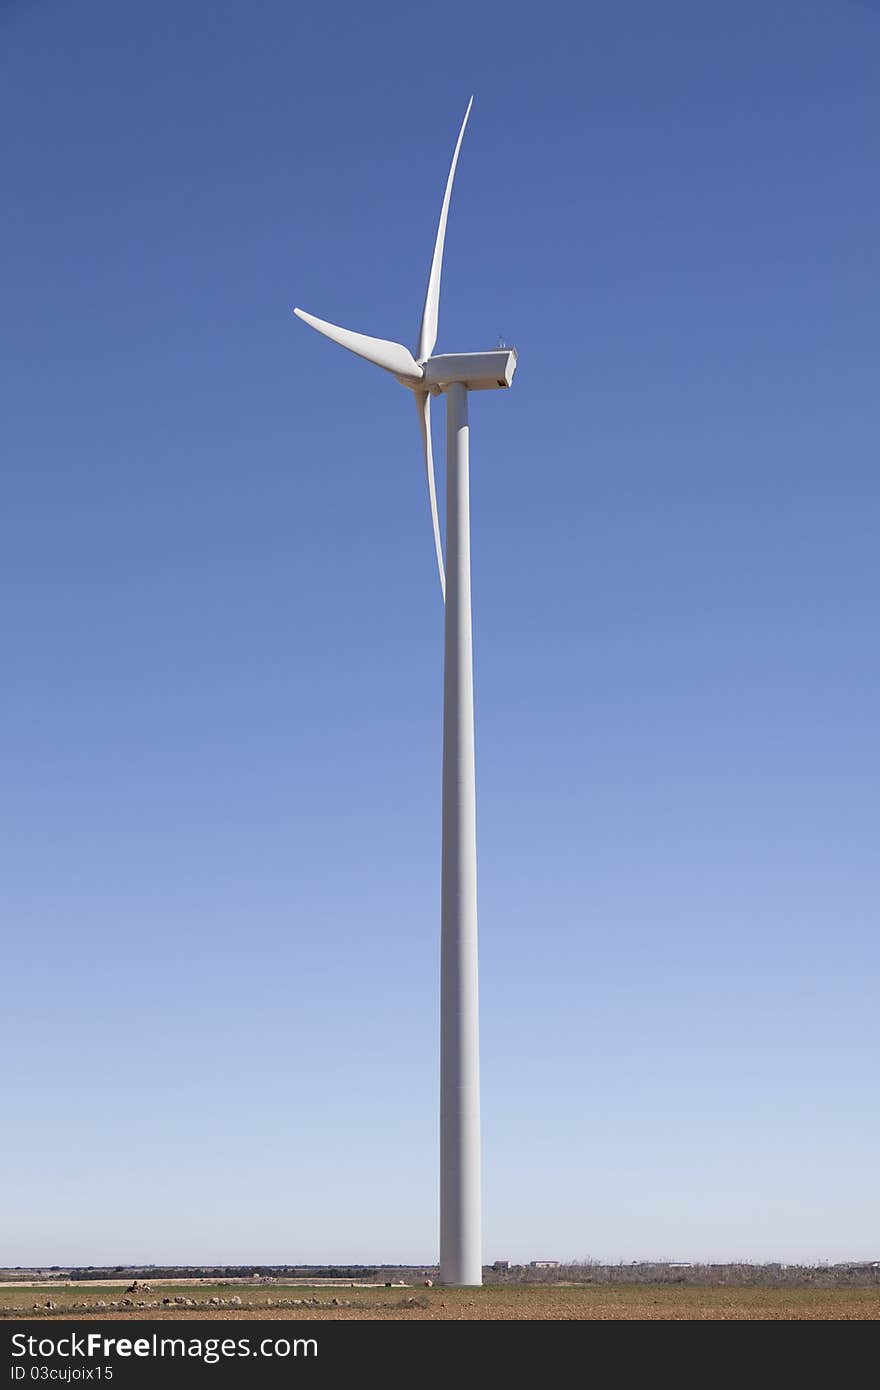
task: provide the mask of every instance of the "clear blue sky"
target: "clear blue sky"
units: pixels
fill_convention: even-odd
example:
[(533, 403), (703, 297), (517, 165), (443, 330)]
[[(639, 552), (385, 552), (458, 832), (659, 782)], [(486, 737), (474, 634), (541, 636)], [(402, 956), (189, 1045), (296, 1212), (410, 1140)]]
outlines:
[(2, 546), (3, 1091), (9, 1133), (0, 1158), (0, 1262), (430, 1260), (436, 1257), (441, 612), (414, 406), (394, 381), (317, 337), (291, 315), (293, 303), (362, 331), (414, 343), (447, 163), (468, 94), (476, 94), (450, 217), (438, 350), (491, 348), (503, 334), (521, 353), (513, 391), (474, 397), (471, 414), (480, 893), (486, 1257), (880, 1258), (877, 1187), (878, 759), (878, 336), (880, 317), (880, 4), (862, 0), (732, 0), (442, 7), (302, 5), (283, 1), (0, 3), (0, 127), (3, 131)]

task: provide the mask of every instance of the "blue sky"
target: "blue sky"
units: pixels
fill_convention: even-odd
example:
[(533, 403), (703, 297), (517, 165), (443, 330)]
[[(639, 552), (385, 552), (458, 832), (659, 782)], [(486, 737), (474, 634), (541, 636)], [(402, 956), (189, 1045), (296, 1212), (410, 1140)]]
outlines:
[(471, 413), (486, 1258), (878, 1258), (876, 1067), (878, 710), (877, 634), (880, 4), (851, 0), (444, 6), (442, 23), (424, 8), (153, 0), (152, 5), (0, 3), (0, 124), (4, 133), (2, 507), (3, 1087), (10, 1134), (0, 1159), (0, 1262), (434, 1260), (437, 1240), (438, 936), (442, 621), (415, 412), (397, 384), (297, 323), (292, 304), (365, 332), (414, 343), (446, 169), (467, 96), (476, 93), (448, 225), (438, 351), (518, 345), (515, 389), (473, 398)]

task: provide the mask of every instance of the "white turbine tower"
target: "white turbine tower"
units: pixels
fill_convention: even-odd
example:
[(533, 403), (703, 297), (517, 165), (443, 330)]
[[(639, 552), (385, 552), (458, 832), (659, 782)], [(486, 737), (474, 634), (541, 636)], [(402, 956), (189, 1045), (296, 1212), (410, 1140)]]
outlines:
[[(432, 356), (437, 339), (440, 283), (446, 226), (455, 171), (472, 101), (471, 97), (457, 139), (443, 199), (415, 357), (401, 344), (352, 332), (295, 309), (301, 319), (332, 340), (387, 371), (415, 393), (422, 436), (440, 585), (445, 597), (444, 710), (442, 797), (440, 1233), (440, 1281), (446, 1285), (479, 1285), (482, 1281), (481, 1228), (475, 790), (467, 391), (510, 387), (517, 358), (514, 349)], [(435, 486), (430, 421), (430, 396), (447, 395), (446, 564), (444, 568)]]

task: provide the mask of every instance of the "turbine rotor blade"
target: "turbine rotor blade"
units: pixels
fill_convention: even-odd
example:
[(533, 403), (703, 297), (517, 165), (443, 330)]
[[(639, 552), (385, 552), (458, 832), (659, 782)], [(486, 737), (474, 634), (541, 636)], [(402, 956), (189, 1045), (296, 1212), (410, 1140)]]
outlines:
[(454, 151), (443, 200), (423, 310), (416, 357), (421, 363), (431, 354), (436, 343), (438, 330), (440, 282), (447, 221), (453, 183), (463, 138), (473, 101), (473, 95), (469, 100)]
[(329, 323), (295, 307), (294, 313), (306, 323), (325, 336), (357, 355), (408, 382), (416, 382), (422, 379), (423, 371), (403, 344), (364, 335)]
[(430, 403), (431, 398), (429, 392), (415, 394), (422, 436), (436, 555), (442, 596), (445, 603), (445, 573), (437, 503), (431, 434)]

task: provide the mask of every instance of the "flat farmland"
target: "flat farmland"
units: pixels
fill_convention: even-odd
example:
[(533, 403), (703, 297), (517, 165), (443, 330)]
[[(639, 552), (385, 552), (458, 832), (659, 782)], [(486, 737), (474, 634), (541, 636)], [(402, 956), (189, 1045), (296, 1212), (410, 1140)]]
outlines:
[[(823, 1289), (668, 1285), (490, 1285), (480, 1289), (295, 1285), (156, 1281), (148, 1290), (126, 1295), (126, 1285), (89, 1284), (23, 1286), (0, 1285), (0, 1316), (53, 1321), (89, 1317), (118, 1320), (159, 1319), (280, 1320), (871, 1320), (880, 1319), (880, 1286)], [(131, 1306), (118, 1306), (128, 1296)], [(174, 1301), (188, 1299), (191, 1307)]]

